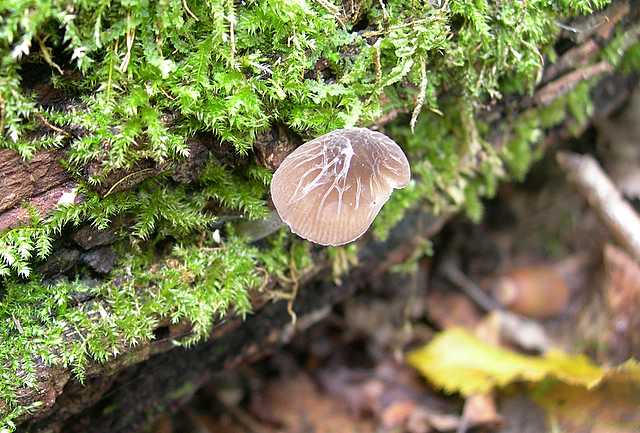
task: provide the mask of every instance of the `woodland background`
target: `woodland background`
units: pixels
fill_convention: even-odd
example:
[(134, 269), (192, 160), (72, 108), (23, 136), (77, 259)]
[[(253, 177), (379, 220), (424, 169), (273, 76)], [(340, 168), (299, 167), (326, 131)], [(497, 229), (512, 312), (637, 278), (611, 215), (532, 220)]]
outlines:
[[(632, 310), (640, 298), (632, 276), (637, 272), (633, 239), (612, 220), (602, 224), (594, 216), (611, 204), (595, 201), (580, 179), (579, 158), (569, 153), (556, 164), (558, 149), (595, 155), (618, 189), (632, 200), (637, 192), (637, 107), (631, 98), (640, 65), (640, 11), (636, 1), (575, 0), (511, 2), (467, 1), (215, 1), (163, 0), (94, 1), (4, 0), (0, 9), (0, 431), (124, 431), (179, 428), (166, 416), (153, 428), (158, 415), (176, 411), (200, 389), (179, 420), (203, 424), (199, 411), (230, 414), (251, 430), (286, 427), (287, 423), (247, 409), (250, 400), (278, 401), (269, 388), (307, 395), (331, 394), (311, 407), (349, 406), (379, 428), (411, 428), (382, 418), (389, 406), (402, 422), (413, 418), (415, 431), (508, 428), (510, 418), (491, 390), (519, 379), (543, 384), (560, 398), (611, 400), (608, 394), (581, 392), (598, 384), (619, 398), (634, 394), (638, 373), (634, 363), (615, 371), (615, 366), (639, 353)], [(277, 227), (267, 192), (272, 171), (291, 150), (312, 137), (346, 126), (365, 126), (383, 131), (399, 143), (409, 156), (414, 181), (394, 194), (362, 241), (344, 248), (318, 248)], [(519, 275), (547, 300), (568, 293), (551, 318), (539, 319), (507, 327), (508, 309), (495, 302), (496, 277)], [(514, 373), (477, 382), (464, 375), (466, 365), (443, 360), (436, 342), (463, 349), (459, 359), (487, 357), (489, 364)], [(591, 361), (570, 355), (550, 363), (540, 361), (551, 347), (590, 356)], [(561, 273), (563, 286), (550, 293), (530, 282)], [(293, 339), (293, 345), (247, 372), (246, 366)], [(485, 419), (471, 419), (468, 396), (478, 396)], [(501, 390), (511, 396), (539, 396), (542, 390)], [(505, 344), (496, 335), (505, 325), (517, 341)], [(486, 312), (493, 322), (484, 335), (477, 335)], [(532, 359), (496, 349), (500, 345), (531, 354)], [(598, 270), (617, 283), (596, 284)], [(566, 179), (576, 179), (588, 200), (579, 195)], [(452, 371), (434, 371), (424, 366), (457, 365)], [(406, 365), (407, 359), (429, 379), (425, 381)], [(431, 352), (411, 352), (431, 340)], [(441, 378), (462, 377), (471, 388)], [(313, 411), (294, 407), (294, 415)]]

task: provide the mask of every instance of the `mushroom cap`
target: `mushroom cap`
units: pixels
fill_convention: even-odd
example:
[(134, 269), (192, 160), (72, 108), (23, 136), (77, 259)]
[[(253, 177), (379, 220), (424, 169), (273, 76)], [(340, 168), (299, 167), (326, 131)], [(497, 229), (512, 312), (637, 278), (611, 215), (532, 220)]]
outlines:
[(281, 219), (299, 236), (318, 244), (335, 246), (349, 243), (364, 234), (394, 189), (406, 186), (410, 180), (410, 168), (407, 158), (399, 146), (384, 134), (364, 128), (347, 128), (333, 131), (305, 143), (288, 155), (274, 174), (271, 183), (272, 200)]

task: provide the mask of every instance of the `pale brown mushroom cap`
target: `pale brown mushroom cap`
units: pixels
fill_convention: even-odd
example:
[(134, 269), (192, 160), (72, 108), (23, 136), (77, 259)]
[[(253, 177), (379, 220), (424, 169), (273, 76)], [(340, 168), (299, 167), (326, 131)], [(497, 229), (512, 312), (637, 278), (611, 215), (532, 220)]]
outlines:
[(364, 128), (347, 128), (334, 131), (307, 142), (288, 155), (273, 176), (271, 184), (271, 195), (277, 211), (281, 218), (296, 234), (315, 243), (334, 246), (349, 243), (364, 234), (394, 189), (402, 188), (410, 182), (410, 169), (408, 161), (400, 147), (392, 140), (383, 134)]

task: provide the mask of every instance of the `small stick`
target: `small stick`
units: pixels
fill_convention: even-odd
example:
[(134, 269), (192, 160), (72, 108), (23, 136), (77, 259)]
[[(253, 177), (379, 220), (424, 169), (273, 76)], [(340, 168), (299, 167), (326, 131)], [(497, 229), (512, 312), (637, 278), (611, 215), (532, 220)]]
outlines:
[(106, 197), (113, 193), (116, 188), (128, 179), (135, 176), (142, 174), (143, 173), (152, 172), (155, 170), (152, 168), (147, 168), (134, 172), (128, 174), (114, 183), (106, 193), (103, 197)]
[[(495, 313), (499, 319), (500, 329), (500, 335), (506, 339), (528, 350), (536, 350), (543, 353), (548, 350), (550, 343), (545, 331), (541, 325), (534, 321), (506, 310), (504, 306), (487, 294), (473, 281), (463, 273), (451, 259), (443, 265), (442, 272), (446, 278), (460, 289), (466, 294), (481, 308), (488, 313)], [(463, 416), (462, 421), (465, 421)]]
[(480, 307), (487, 312), (490, 312), (496, 310), (502, 310), (505, 308), (500, 303), (488, 295), (462, 272), (451, 260), (444, 264), (444, 265), (442, 270), (446, 278), (461, 289)]
[(36, 115), (41, 122), (46, 126), (51, 129), (68, 137), (71, 135), (71, 134), (64, 130), (50, 123), (42, 114), (38, 113), (36, 113)]
[(60, 75), (64, 75), (63, 71), (60, 66), (55, 63), (51, 57), (51, 53), (49, 48), (45, 44), (47, 37), (43, 39), (36, 37), (43, 58), (48, 65), (56, 69), (60, 74)]
[(534, 97), (535, 102), (540, 105), (545, 106), (549, 105), (558, 98), (566, 94), (572, 90), (581, 82), (595, 77), (604, 73), (610, 72), (614, 69), (611, 64), (605, 61), (604, 61), (578, 69), (563, 76), (547, 84), (537, 91)]
[(624, 198), (593, 157), (586, 155), (581, 155), (569, 152), (560, 152), (557, 156), (558, 163), (567, 173), (567, 177), (576, 184), (579, 190), (598, 214), (614, 237), (636, 260), (640, 260), (640, 218), (628, 202)]

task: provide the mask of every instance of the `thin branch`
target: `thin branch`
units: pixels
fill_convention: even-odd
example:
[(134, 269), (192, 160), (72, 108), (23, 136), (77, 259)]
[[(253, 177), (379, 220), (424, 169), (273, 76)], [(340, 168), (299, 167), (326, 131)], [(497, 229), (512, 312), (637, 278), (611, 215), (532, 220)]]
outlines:
[(443, 267), (442, 270), (446, 278), (455, 285), (461, 289), (479, 306), (483, 309), (488, 312), (495, 310), (502, 310), (504, 307), (500, 303), (490, 296), (488, 295), (462, 272), (450, 259)]
[(535, 94), (534, 99), (536, 103), (545, 106), (550, 104), (558, 98), (566, 94), (572, 90), (581, 82), (613, 70), (613, 66), (609, 63), (605, 61), (604, 61), (578, 69), (559, 78), (544, 86)]
[(559, 152), (556, 159), (560, 165), (567, 173), (567, 177), (575, 184), (591, 206), (598, 214), (614, 237), (636, 260), (640, 260), (640, 218), (633, 208), (623, 197), (595, 159), (588, 155), (583, 155), (567, 152)]
[(105, 193), (104, 197), (106, 197), (110, 195), (116, 188), (124, 182), (132, 177), (137, 176), (144, 173), (156, 171), (152, 168), (146, 168), (141, 170), (127, 174), (127, 175), (120, 179), (111, 186), (109, 190)]
[(51, 129), (68, 137), (72, 134), (50, 123), (42, 114), (38, 113), (36, 113), (36, 115), (41, 122), (47, 127)]
[(46, 63), (58, 71), (60, 75), (64, 75), (63, 70), (52, 59), (50, 50), (45, 44), (47, 37), (43, 39), (36, 37), (42, 56)]

